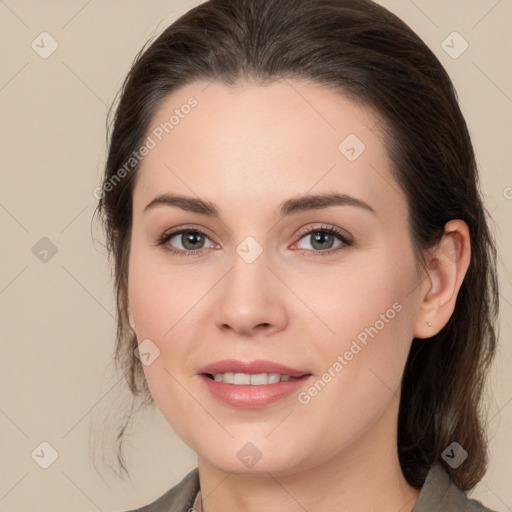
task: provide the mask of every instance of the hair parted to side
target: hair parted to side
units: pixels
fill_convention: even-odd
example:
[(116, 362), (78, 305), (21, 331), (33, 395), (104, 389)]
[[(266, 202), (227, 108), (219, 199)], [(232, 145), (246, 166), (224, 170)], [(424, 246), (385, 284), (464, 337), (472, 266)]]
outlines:
[[(434, 54), (402, 20), (370, 0), (210, 0), (188, 11), (139, 53), (124, 83), (113, 121), (103, 182), (107, 183), (146, 139), (155, 112), (170, 93), (195, 81), (217, 81), (232, 85), (243, 83), (265, 84), (280, 79), (300, 79), (331, 88), (373, 109), (381, 118), (380, 130), (391, 158), (394, 175), (408, 202), (410, 233), (418, 263), (423, 264), (422, 253), (439, 242), (446, 222), (460, 218), (468, 224), (471, 240), (471, 263), (459, 292), (454, 313), (445, 327), (429, 340), (414, 339), (403, 376), (398, 423), (398, 454), (404, 476), (412, 486), (421, 487), (432, 462), (443, 461), (441, 454), (455, 440), (470, 454), (468, 458), (457, 470), (445, 465), (453, 480), (464, 490), (472, 489), (485, 473), (487, 462), (487, 443), (480, 406), (485, 379), (497, 345), (498, 288), (495, 241), (489, 226), (490, 217), (483, 204), (473, 148), (452, 82)], [(117, 304), (117, 336), (114, 356), (134, 396), (149, 404), (153, 402), (140, 361), (133, 354), (138, 342), (129, 325), (126, 305), (128, 265), (131, 235), (133, 190), (137, 167), (100, 198), (97, 209), (105, 229), (109, 258), (113, 258)], [(119, 431), (118, 461), (125, 472), (121, 445), (126, 422)]]

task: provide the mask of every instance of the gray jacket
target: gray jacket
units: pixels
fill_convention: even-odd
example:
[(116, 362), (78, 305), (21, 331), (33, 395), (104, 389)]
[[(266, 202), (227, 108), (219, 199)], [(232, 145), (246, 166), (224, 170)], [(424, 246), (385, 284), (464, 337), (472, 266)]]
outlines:
[[(440, 464), (436, 463), (432, 467), (420, 492), (418, 500), (412, 512), (494, 512), (485, 507), (478, 501), (470, 499), (457, 487)], [(141, 508), (130, 512), (191, 512), (197, 494), (199, 490), (199, 478), (198, 469), (196, 468), (190, 472), (176, 485), (153, 502)]]

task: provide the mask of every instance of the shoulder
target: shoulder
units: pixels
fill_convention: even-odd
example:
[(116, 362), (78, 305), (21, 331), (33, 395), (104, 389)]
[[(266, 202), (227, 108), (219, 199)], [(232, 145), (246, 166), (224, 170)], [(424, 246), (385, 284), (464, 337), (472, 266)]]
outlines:
[(429, 472), (422, 488), (417, 502), (412, 512), (495, 512), (482, 505), (479, 501), (468, 498), (464, 492), (456, 486), (448, 474), (443, 468), (440, 463), (435, 463), (431, 468)]
[(198, 468), (194, 468), (177, 484), (151, 503), (135, 510), (124, 512), (187, 512), (192, 509), (195, 498), (199, 489), (199, 481)]

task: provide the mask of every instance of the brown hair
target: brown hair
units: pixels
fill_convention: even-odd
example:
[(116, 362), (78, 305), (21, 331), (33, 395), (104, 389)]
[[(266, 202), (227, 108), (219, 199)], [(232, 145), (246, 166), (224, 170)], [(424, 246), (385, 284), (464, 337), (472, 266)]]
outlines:
[[(487, 470), (487, 443), (479, 408), (486, 374), (494, 354), (497, 340), (498, 290), (495, 241), (488, 225), (489, 216), (483, 204), (471, 140), (451, 80), (434, 54), (402, 20), (370, 0), (210, 0), (185, 13), (138, 55), (123, 85), (111, 132), (102, 192), (98, 207), (105, 227), (109, 256), (114, 258), (117, 299), (117, 334), (115, 360), (124, 373), (133, 396), (153, 403), (140, 361), (132, 354), (138, 342), (129, 327), (126, 306), (128, 261), (131, 235), (132, 196), (137, 166), (113, 186), (106, 187), (145, 138), (156, 110), (170, 93), (194, 81), (216, 80), (233, 86), (246, 80), (259, 85), (283, 78), (306, 80), (336, 90), (370, 107), (382, 117), (383, 138), (392, 160), (394, 176), (408, 202), (410, 234), (418, 261), (423, 263), (422, 251), (439, 243), (447, 221), (460, 218), (468, 224), (471, 240), (471, 262), (457, 298), (455, 310), (446, 326), (428, 341), (414, 338), (403, 377), (398, 424), (398, 455), (404, 475), (411, 485), (420, 487), (432, 462), (443, 461), (441, 453), (456, 440), (470, 455), (457, 470), (445, 465), (453, 480), (464, 490), (472, 489)], [(119, 431), (118, 459), (124, 471), (121, 441), (130, 416)]]

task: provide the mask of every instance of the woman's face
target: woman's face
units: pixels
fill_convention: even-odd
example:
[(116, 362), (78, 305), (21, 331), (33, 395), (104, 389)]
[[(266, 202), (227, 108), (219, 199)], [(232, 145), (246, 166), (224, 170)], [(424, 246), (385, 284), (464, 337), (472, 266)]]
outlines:
[[(377, 451), (396, 442), (396, 420), (401, 377), (416, 326), (422, 283), (417, 272), (407, 225), (407, 206), (398, 185), (393, 181), (377, 115), (348, 99), (323, 87), (298, 81), (280, 81), (267, 86), (248, 84), (234, 88), (216, 82), (192, 84), (171, 95), (161, 106), (151, 126), (134, 190), (128, 301), (149, 387), (161, 412), (176, 432), (203, 460), (225, 471), (288, 474), (341, 457), (348, 461), (364, 453), (371, 464)], [(162, 201), (147, 205), (163, 194), (187, 199)], [(157, 242), (173, 231), (187, 228), (188, 232), (170, 235), (161, 246)]]

